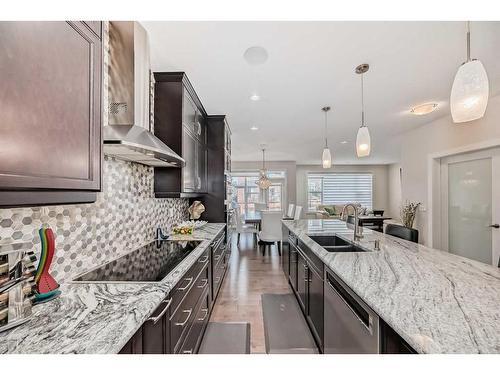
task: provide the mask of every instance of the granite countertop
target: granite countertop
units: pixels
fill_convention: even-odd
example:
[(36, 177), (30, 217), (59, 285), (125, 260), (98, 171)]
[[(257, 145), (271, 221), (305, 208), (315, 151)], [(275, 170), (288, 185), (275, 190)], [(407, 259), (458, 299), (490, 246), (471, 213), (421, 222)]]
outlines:
[(388, 324), (419, 353), (500, 353), (500, 269), (445, 252), (366, 229), (362, 232), (364, 236), (359, 242), (359, 246), (372, 250), (376, 239), (380, 240), (380, 251), (348, 253), (330, 253), (310, 239), (308, 235), (337, 235), (352, 242), (353, 231), (346, 228), (346, 223), (338, 220), (301, 220), (282, 222), (302, 241)]
[(190, 254), (168, 275), (162, 281), (154, 283), (69, 283), (61, 285), (62, 293), (60, 297), (45, 304), (33, 307), (33, 318), (29, 322), (14, 329), (0, 333), (0, 354), (15, 353), (50, 353), (54, 354), (71, 353), (118, 353), (136, 331), (153, 312), (173, 287), (196, 261), (210, 244), (225, 229), (225, 224), (208, 224), (188, 236), (170, 236), (174, 240), (204, 240), (201, 244)]

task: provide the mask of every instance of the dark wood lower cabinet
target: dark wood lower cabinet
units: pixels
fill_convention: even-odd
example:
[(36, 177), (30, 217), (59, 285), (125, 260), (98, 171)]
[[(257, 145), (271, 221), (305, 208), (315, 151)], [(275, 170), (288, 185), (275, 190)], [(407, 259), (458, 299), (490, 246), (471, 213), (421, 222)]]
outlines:
[(193, 354), (197, 353), (202, 340), (203, 334), (208, 323), (209, 315), (209, 293), (208, 288), (206, 288), (195, 309), (194, 319), (189, 330), (185, 339), (179, 351), (180, 354)]
[(323, 290), (324, 283), (322, 275), (313, 267), (309, 265), (308, 270), (308, 281), (307, 306), (307, 319), (314, 337), (321, 351), (323, 350), (324, 322), (324, 288)]
[(386, 323), (382, 320), (380, 326), (381, 341), (380, 346), (380, 350), (381, 354), (416, 354), (416, 351), (403, 339)]
[(136, 333), (134, 335), (121, 350), (118, 354), (142, 354), (143, 352), (143, 344), (142, 327), (140, 327)]
[(307, 279), (308, 269), (307, 263), (303, 255), (299, 252), (297, 252), (297, 288), (296, 290), (298, 298), (298, 301), (304, 313), (307, 314), (306, 306), (307, 296)]
[(227, 269), (229, 255), (225, 241), (225, 234), (221, 234), (213, 243), (198, 259), (178, 283), (174, 286), (165, 300), (161, 303), (120, 352), (122, 354), (197, 354), (210, 316), (212, 307)]
[(170, 298), (163, 301), (148, 320), (143, 324), (142, 329), (143, 353), (146, 354), (165, 354), (170, 353), (170, 335), (169, 316), (170, 306), (172, 302), (172, 298)]
[[(324, 265), (316, 255), (302, 242), (298, 240), (296, 236), (285, 227), (283, 229), (283, 252), (282, 267), (292, 289), (303, 312), (312, 334), (321, 352), (323, 352), (324, 340), (324, 321), (329, 318), (325, 316), (324, 303)], [(380, 318), (380, 338), (379, 353), (384, 354), (416, 354), (415, 350), (386, 323)]]

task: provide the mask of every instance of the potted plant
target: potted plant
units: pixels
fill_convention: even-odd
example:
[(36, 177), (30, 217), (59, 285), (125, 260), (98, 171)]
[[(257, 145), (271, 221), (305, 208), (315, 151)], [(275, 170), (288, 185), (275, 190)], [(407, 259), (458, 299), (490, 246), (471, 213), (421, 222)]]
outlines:
[(415, 218), (418, 208), (421, 204), (420, 202), (414, 202), (406, 201), (401, 208), (400, 217), (402, 222), (405, 227), (409, 228), (413, 228), (413, 226)]

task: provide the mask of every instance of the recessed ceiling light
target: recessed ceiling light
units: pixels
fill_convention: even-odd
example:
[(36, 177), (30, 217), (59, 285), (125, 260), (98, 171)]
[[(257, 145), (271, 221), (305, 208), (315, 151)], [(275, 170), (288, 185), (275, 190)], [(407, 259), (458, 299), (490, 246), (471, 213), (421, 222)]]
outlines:
[(266, 62), (268, 58), (268, 54), (265, 48), (264, 48), (260, 46), (252, 46), (245, 51), (243, 55), (244, 59), (246, 60), (248, 64), (253, 65), (260, 65)]
[(349, 142), (345, 140), (340, 142), (342, 143), (340, 144), (346, 144)]
[(258, 127), (257, 126), (253, 126), (250, 128), (253, 132), (254, 131), (258, 130)]
[(413, 107), (410, 111), (412, 114), (420, 116), (421, 115), (425, 115), (430, 113), (436, 110), (439, 104), (435, 103), (426, 103), (424, 104)]
[(250, 96), (250, 100), (255, 101), (256, 101), (260, 100), (260, 96), (256, 94), (254, 94)]

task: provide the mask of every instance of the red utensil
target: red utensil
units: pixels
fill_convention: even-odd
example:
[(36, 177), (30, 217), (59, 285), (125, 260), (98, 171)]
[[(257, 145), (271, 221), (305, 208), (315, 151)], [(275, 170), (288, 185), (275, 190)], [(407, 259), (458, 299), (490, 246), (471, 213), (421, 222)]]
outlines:
[(52, 229), (48, 228), (46, 229), (47, 247), (47, 257), (45, 263), (44, 263), (42, 272), (38, 282), (38, 293), (47, 293), (58, 288), (59, 284), (55, 280), (49, 273), (50, 266), (52, 262), (55, 250), (55, 238)]

